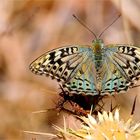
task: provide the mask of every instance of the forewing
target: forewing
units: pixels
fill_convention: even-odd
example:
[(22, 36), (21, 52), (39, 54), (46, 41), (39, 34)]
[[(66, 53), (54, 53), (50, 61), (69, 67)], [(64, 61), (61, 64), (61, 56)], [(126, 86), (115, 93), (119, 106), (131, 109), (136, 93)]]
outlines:
[(50, 76), (51, 77), (59, 81), (63, 84), (64, 84), (70, 81), (70, 79), (72, 79), (77, 71), (81, 66), (82, 64), (86, 62), (88, 58), (91, 53), (91, 50), (89, 46), (79, 46), (75, 45), (73, 46), (69, 46), (56, 49), (53, 50), (44, 54), (38, 58), (30, 64), (30, 70), (34, 73), (40, 75)]
[(102, 84), (102, 94), (104, 94), (106, 92), (112, 93), (113, 95), (113, 92), (117, 92), (126, 91), (130, 86), (130, 89), (135, 82), (135, 81), (139, 79), (140, 75), (140, 48), (134, 46), (124, 45), (108, 45), (106, 49), (104, 51), (105, 58), (104, 63), (106, 68), (105, 68), (107, 72), (106, 73), (104, 76)]

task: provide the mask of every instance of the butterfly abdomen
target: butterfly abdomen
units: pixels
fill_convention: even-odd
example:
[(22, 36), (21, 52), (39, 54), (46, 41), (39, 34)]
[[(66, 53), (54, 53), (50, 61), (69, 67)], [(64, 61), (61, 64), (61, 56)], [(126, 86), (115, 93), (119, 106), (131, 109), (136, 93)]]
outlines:
[(95, 54), (94, 59), (96, 70), (98, 72), (100, 68), (101, 68), (103, 63), (103, 59), (102, 54)]

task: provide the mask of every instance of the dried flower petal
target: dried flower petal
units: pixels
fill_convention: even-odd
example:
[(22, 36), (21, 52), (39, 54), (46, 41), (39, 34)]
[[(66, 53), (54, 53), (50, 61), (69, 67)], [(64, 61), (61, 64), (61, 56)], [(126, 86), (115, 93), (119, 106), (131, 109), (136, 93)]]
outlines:
[(68, 131), (66, 132), (60, 128), (60, 131), (58, 131), (64, 134), (66, 138), (69, 138), (69, 136), (73, 136), (72, 140), (82, 139), (91, 140), (105, 140), (103, 139), (110, 140), (140, 140), (140, 124), (134, 124), (132, 126), (132, 117), (125, 123), (124, 121), (120, 121), (119, 116), (119, 111), (117, 108), (114, 114), (111, 112), (107, 113), (105, 110), (102, 114), (100, 113), (98, 113), (98, 118), (96, 119), (89, 114), (88, 117), (80, 117), (81, 120), (83, 120), (83, 122), (81, 125), (81, 129), (76, 130), (70, 129), (65, 129)]

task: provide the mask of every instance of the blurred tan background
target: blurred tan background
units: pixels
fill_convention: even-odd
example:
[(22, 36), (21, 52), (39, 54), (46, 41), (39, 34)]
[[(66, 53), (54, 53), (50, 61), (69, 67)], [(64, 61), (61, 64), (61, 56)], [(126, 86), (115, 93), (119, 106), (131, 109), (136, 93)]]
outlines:
[[(31, 62), (46, 51), (66, 45), (77, 44), (86, 44), (91, 45), (91, 41), (94, 39), (92, 34), (89, 32), (72, 17), (72, 14), (75, 14), (89, 26), (97, 35), (110, 23), (121, 13), (122, 15), (120, 19), (115, 23), (103, 34), (102, 38), (106, 44), (114, 43), (115, 44), (135, 44), (136, 46), (140, 46), (140, 0), (4, 0), (6, 1), (0, 0), (0, 140), (41, 140), (48, 139), (44, 136), (40, 136), (24, 133), (21, 131), (26, 130), (40, 132), (55, 132), (51, 124), (62, 126), (63, 122), (63, 112), (58, 116), (56, 111), (50, 111), (43, 113), (35, 113), (33, 112), (44, 110), (55, 107), (58, 99), (59, 87), (57, 82), (46, 77), (34, 75), (30, 72), (28, 67)], [(116, 96), (116, 100), (120, 107), (121, 114), (124, 119), (127, 119), (130, 114), (135, 96), (137, 95), (137, 102), (134, 117), (136, 121), (140, 121), (140, 112), (139, 108), (140, 104), (140, 87), (138, 88), (134, 88), (128, 91), (127, 94), (121, 94)]]

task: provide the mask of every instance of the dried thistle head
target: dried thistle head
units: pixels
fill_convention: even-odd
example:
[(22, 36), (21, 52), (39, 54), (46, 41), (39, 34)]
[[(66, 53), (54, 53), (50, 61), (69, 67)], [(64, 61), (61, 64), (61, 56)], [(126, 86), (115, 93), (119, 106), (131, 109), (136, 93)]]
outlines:
[(78, 117), (82, 120), (81, 127), (81, 128), (77, 130), (73, 130), (72, 128), (66, 128), (66, 122), (64, 123), (64, 127), (63, 129), (56, 126), (54, 127), (60, 132), (59, 137), (63, 138), (61, 139), (72, 140), (78, 140), (82, 139), (91, 140), (127, 140), (140, 140), (140, 123), (138, 124), (136, 123), (135, 125), (133, 122), (133, 117), (131, 116), (126, 122), (122, 120), (120, 120), (119, 115), (119, 111), (120, 110), (116, 109), (115, 113), (109, 112), (108, 114), (105, 110), (103, 113), (98, 113), (97, 119), (96, 119), (89, 114), (88, 115), (87, 117)]

